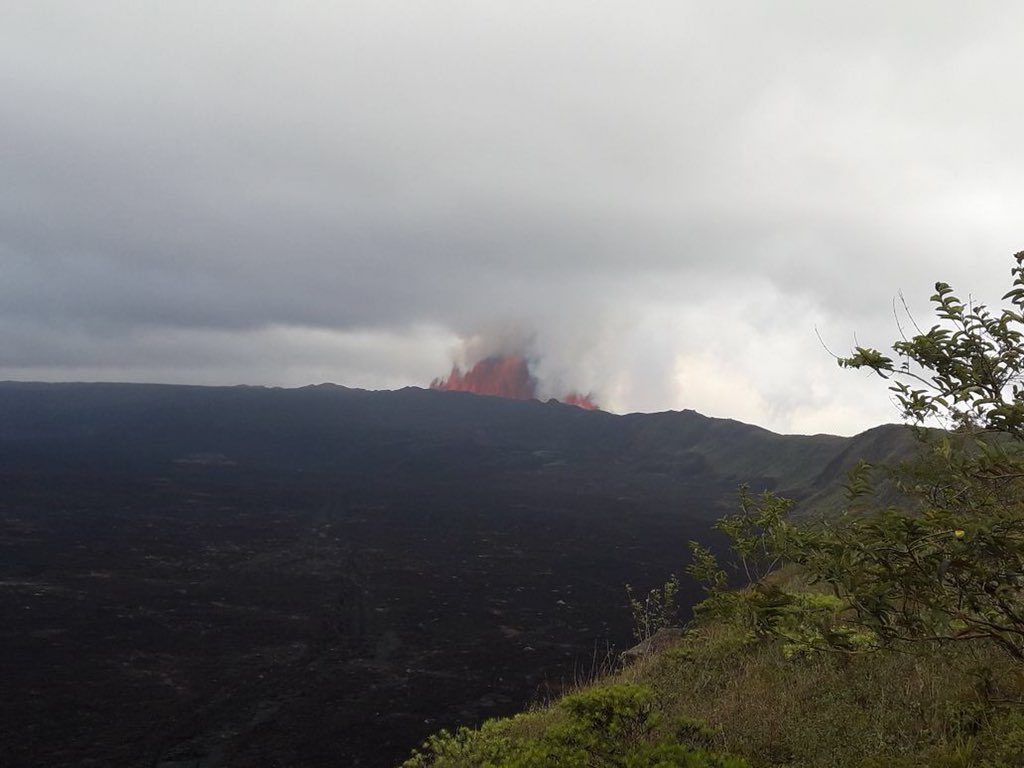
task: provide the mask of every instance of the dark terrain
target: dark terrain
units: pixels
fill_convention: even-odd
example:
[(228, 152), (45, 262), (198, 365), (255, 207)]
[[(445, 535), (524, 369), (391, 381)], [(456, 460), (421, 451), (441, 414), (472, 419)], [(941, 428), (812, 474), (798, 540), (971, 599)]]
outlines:
[[(861, 457), (880, 459), (904, 451), (909, 439), (900, 427), (881, 427), (854, 438), (787, 436), (690, 412), (619, 416), (561, 405), (419, 390), (368, 392), (327, 385), (297, 389), (2, 383), (0, 392), (0, 766), (388, 766), (400, 761), (421, 738), (438, 729), (510, 712), (557, 689), (630, 640), (623, 584), (652, 587), (682, 567), (687, 540), (706, 536), (710, 521), (733, 508), (739, 482), (794, 495), (811, 511), (830, 508), (845, 470)], [(683, 600), (698, 598), (690, 584)]]

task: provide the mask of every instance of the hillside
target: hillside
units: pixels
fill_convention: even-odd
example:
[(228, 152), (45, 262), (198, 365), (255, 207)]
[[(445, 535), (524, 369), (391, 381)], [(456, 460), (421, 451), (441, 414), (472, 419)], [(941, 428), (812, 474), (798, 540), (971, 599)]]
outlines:
[[(610, 644), (621, 647), (630, 640), (623, 585), (652, 586), (683, 566), (688, 539), (707, 537), (709, 523), (734, 507), (740, 481), (805, 499), (805, 512), (825, 510), (838, 481), (857, 459), (896, 455), (911, 443), (905, 429), (886, 425), (853, 438), (777, 435), (757, 427), (687, 412), (617, 416), (551, 402), (515, 401), (417, 389), (374, 393), (330, 385), (292, 389), (139, 385), (1, 383), (0, 392), (0, 680), (7, 694), (0, 704), (9, 735), (0, 748), (0, 763), (16, 765), (42, 756), (51, 767), (103, 759), (103, 765), (390, 765), (435, 729), (509, 713), (575, 676)], [(684, 603), (698, 598), (694, 585), (685, 586)]]
[(1024, 719), (1019, 708), (1024, 689), (1017, 665), (991, 645), (927, 645), (912, 653), (795, 653), (782, 639), (756, 635), (744, 621), (710, 615), (691, 625), (685, 633), (658, 651), (577, 685), (565, 696), (511, 717), (487, 721), (482, 727), (435, 734), (402, 768), (546, 768), (550, 766), (629, 766), (633, 768), (1015, 768), (1024, 765)]

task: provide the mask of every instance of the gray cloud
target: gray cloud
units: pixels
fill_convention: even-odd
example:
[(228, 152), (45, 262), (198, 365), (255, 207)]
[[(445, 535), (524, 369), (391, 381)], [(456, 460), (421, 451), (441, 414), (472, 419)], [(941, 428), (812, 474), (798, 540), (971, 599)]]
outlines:
[(817, 3), (463, 3), (24, 3), (5, 10), (0, 46), (0, 377), (119, 378), (298, 384), (309, 376), (365, 386), (424, 384), (483, 336), (527, 335), (544, 379), (597, 393), (616, 410), (692, 407), (784, 429), (850, 431), (894, 415), (879, 384), (837, 370), (814, 336), (815, 325), (841, 351), (853, 338), (882, 345), (893, 336), (890, 299), (901, 288), (923, 314), (930, 284), (939, 278), (997, 299), (1019, 239), (1024, 91), (1015, 36), (1024, 19), (1020, 4), (868, 3), (847, 7)]

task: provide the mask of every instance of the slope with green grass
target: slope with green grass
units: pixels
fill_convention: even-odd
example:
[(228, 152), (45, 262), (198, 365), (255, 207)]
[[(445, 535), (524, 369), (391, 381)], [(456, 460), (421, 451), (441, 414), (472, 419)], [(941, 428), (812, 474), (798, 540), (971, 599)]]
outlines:
[(481, 728), (437, 735), (405, 763), (405, 768), (478, 768), (482, 766), (547, 766), (740, 768), (1017, 768), (1024, 765), (1024, 710), (1013, 703), (1024, 699), (1024, 676), (1005, 655), (985, 645), (921, 646), (916, 653), (794, 653), (792, 646), (778, 637), (758, 636), (743, 621), (708, 616), (694, 623), (678, 643), (517, 717), (488, 721)]

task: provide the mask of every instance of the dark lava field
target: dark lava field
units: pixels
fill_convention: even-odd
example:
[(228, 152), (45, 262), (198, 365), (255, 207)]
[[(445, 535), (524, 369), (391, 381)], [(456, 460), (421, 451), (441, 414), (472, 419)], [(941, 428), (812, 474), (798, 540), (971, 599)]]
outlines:
[[(476, 723), (554, 694), (631, 641), (624, 584), (648, 589), (684, 566), (687, 540), (707, 537), (710, 521), (731, 510), (739, 481), (823, 503), (854, 458), (887, 455), (905, 445), (903, 432), (887, 426), (855, 438), (780, 436), (750, 426), (688, 412), (619, 416), (554, 403), (524, 402), (414, 389), (374, 393), (331, 386), (282, 389), (0, 383), (0, 766), (211, 768), (222, 766), (394, 766), (437, 728)], [(698, 598), (696, 585), (685, 584), (685, 602)]]

